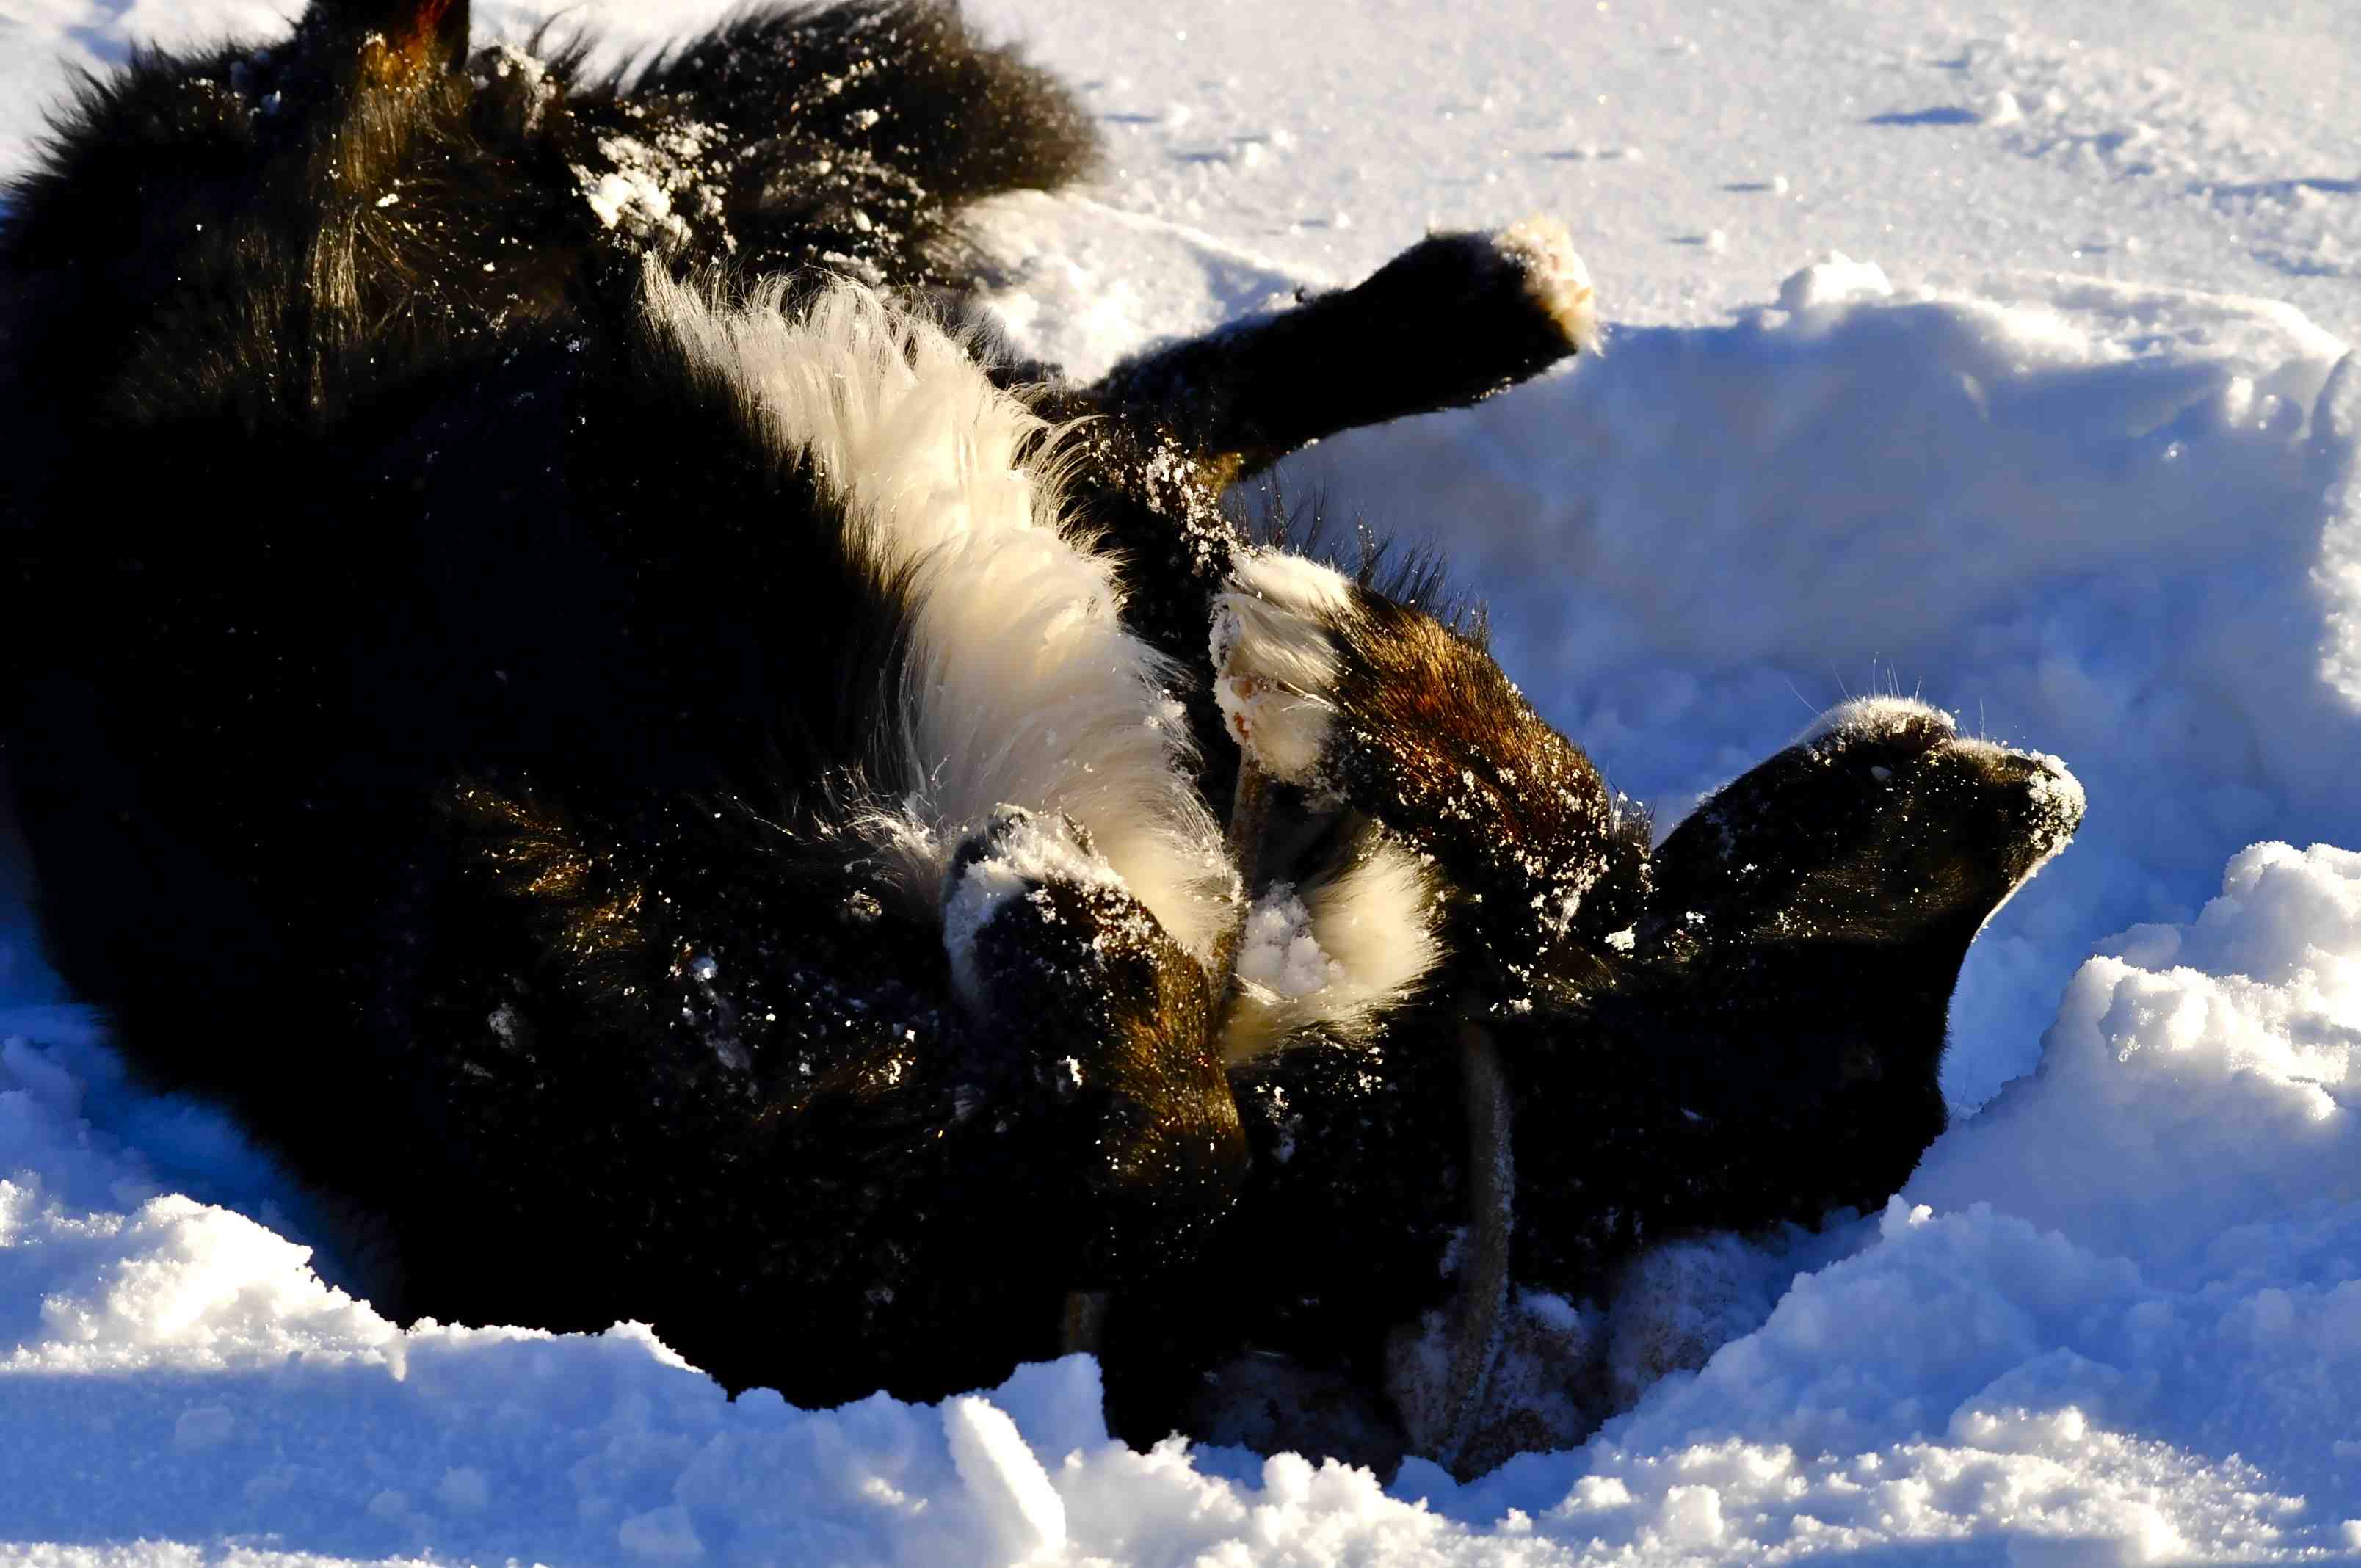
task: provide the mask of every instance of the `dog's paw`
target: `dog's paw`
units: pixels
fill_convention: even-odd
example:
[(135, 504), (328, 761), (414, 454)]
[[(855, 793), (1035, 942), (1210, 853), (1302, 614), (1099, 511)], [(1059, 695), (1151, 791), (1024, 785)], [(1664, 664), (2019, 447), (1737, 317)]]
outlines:
[(1566, 345), (1582, 353), (1599, 353), (1605, 336), (1590, 278), (1564, 224), (1553, 215), (1539, 213), (1485, 237), (1515, 274), (1526, 306), (1550, 323)]
[(1356, 391), (1401, 407), (1441, 407), (1475, 402), (1529, 378), (1575, 353), (1597, 353), (1605, 338), (1589, 276), (1561, 221), (1537, 214), (1499, 231), (1433, 232), (1343, 297), (1334, 310), (1341, 316), (1350, 309), (1353, 328), (1380, 334), (1386, 357), (1352, 367), (1365, 383)]
[(1951, 715), (1908, 697), (1870, 697), (1847, 702), (1821, 718), (1795, 743), (1715, 793), (1665, 839), (1656, 859), (1659, 883), (1651, 921), (1642, 929), (1680, 946), (1772, 934), (1782, 942), (1823, 936), (1883, 954), (1889, 970), (1905, 953), (1923, 953), (1941, 970), (1947, 992), (1970, 940), (1994, 911), (2073, 838), (2086, 808), (2082, 788), (2060, 760), (1960, 735)]
[[(944, 942), (959, 996), (972, 1013), (991, 1011), (997, 992), (1007, 989), (1011, 977), (994, 973), (1014, 962), (1011, 940), (1033, 927), (1056, 924), (1055, 905), (1100, 899), (1127, 904), (1131, 897), (1113, 868), (1095, 854), (1087, 832), (1068, 817), (1003, 804), (961, 842), (946, 872), (942, 893)], [(1046, 972), (1061, 956), (1052, 949), (1068, 944), (1035, 941), (1029, 967), (1046, 971), (1033, 978), (1036, 983), (1049, 983), (1054, 978)]]
[(1080, 1206), (1074, 1214), (1084, 1277), (1102, 1281), (1181, 1249), (1229, 1206), (1246, 1166), (1245, 1135), (1213, 1036), (1215, 993), (1201, 964), (1176, 943), (1068, 818), (1002, 806), (967, 838), (955, 854), (944, 887), (945, 939), (959, 990), (981, 1043), (1007, 1075), (1016, 1115), (1043, 1129), (1037, 1143), (1049, 1190)]

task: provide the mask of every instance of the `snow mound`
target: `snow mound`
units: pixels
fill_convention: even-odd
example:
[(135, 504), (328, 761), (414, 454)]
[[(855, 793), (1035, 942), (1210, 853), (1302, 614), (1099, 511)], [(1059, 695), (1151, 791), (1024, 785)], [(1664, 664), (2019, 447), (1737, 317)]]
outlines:
[(2279, 842), (2244, 850), (2227, 867), (2220, 894), (2189, 927), (2139, 926), (2106, 943), (2072, 978), (2037, 1073), (2012, 1085), (1975, 1120), (1936, 1146), (1908, 1186), (1911, 1197), (1948, 1208), (1980, 1201), (2116, 1255), (2137, 1255), (2151, 1277), (2184, 1282), (2212, 1277), (2251, 1240), (2247, 1231), (2361, 1202), (2361, 855), (2321, 844), (2302, 852)]

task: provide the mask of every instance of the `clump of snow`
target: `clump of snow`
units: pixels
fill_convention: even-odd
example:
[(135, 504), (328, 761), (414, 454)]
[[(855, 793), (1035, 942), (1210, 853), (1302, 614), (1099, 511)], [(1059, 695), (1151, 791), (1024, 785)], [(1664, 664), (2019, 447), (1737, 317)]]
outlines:
[[(719, 223), (725, 204), (719, 181), (728, 172), (727, 160), (719, 153), (726, 139), (720, 128), (691, 120), (671, 120), (651, 127), (644, 137), (617, 134), (598, 139), (597, 148), (607, 167), (574, 166), (572, 171), (584, 199), (601, 224), (664, 254), (688, 242), (693, 233), (682, 209), (710, 223)], [(724, 231), (721, 239), (731, 249), (736, 241)]]
[(686, 242), (690, 235), (686, 224), (672, 213), (670, 194), (642, 164), (623, 160), (642, 149), (624, 147), (623, 138), (609, 138), (600, 148), (618, 166), (602, 171), (578, 166), (574, 170), (585, 200), (606, 228), (621, 227), (628, 236), (645, 241), (661, 242), (660, 248), (670, 248)]
[(1789, 276), (1779, 287), (1778, 307), (1792, 313), (1806, 312), (1865, 296), (1882, 297), (1890, 295), (1894, 290), (1883, 270), (1873, 262), (1858, 262), (1839, 252), (1831, 252), (1825, 260)]
[(1246, 919), (1235, 968), (1235, 978), (1284, 997), (1307, 997), (1343, 978), (1343, 968), (1322, 948), (1313, 929), (1311, 914), (1291, 883), (1272, 883), (1257, 900)]
[[(1907, 1189), (1914, 1199), (1952, 1208), (1981, 1201), (2112, 1253), (2138, 1256), (2152, 1278), (2184, 1278), (2219, 1265), (2224, 1236), (2361, 1198), (2361, 856), (2321, 844), (2301, 852), (2281, 842), (2252, 846), (2231, 860), (2216, 896), (2189, 926), (2141, 925), (2103, 944), (2074, 976), (2045, 1042), (2042, 1066), (1933, 1149)], [(2169, 1208), (2158, 1208), (2157, 1194), (2178, 1190)]]
[[(472, 63), (475, 69), (473, 79), (478, 90), (489, 89), (496, 83), (507, 84), (522, 96), (524, 109), (523, 126), (528, 131), (536, 129), (550, 107), (557, 101), (559, 90), (546, 61), (511, 42), (500, 41), (479, 53)], [(609, 218), (603, 220), (611, 227), (615, 220)]]
[[(154, 1366), (215, 1368), (267, 1364), (300, 1351), (382, 1356), (394, 1332), (361, 1304), (320, 1284), (305, 1266), (310, 1252), (240, 1215), (173, 1194), (152, 1199), (128, 1215), (79, 1213), (49, 1200), (35, 1173), (19, 1173), (25, 1179), (0, 1179), (0, 1332), (21, 1331), (0, 1366), (7, 1372), (117, 1373)], [(37, 1307), (38, 1332), (19, 1315)]]

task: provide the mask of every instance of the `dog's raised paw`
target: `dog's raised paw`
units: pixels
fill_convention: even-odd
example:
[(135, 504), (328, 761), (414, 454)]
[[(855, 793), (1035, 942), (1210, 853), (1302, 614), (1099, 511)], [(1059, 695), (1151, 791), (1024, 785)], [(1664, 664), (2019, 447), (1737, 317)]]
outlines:
[(1547, 214), (1536, 214), (1489, 236), (1493, 247), (1521, 271), (1527, 300), (1555, 325), (1566, 343), (1584, 354), (1600, 352), (1605, 337), (1589, 274), (1575, 248), (1565, 223)]

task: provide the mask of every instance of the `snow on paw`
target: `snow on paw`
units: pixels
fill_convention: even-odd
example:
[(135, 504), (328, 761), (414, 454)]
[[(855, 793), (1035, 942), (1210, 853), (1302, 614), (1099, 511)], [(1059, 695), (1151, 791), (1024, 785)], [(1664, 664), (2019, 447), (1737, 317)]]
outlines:
[(1495, 249), (1518, 269), (1527, 301), (1557, 330), (1565, 343), (1579, 352), (1596, 354), (1601, 350), (1604, 334), (1590, 278), (1563, 222), (1552, 215), (1537, 213), (1488, 236)]
[(945, 880), (944, 937), (961, 1001), (984, 1030), (1023, 1051), (1039, 1076), (1062, 1096), (1078, 1089), (1161, 1103), (1165, 1080), (1199, 1078), (1209, 1057), (1212, 988), (1202, 966), (1174, 940), (1105, 861), (1092, 850), (1087, 834), (1069, 818), (1003, 805), (961, 843)]
[(1045, 1117), (1045, 1159), (1075, 1186), (1081, 1269), (1098, 1283), (1121, 1276), (1135, 1262), (1170, 1255), (1226, 1208), (1246, 1165), (1244, 1135), (1213, 1036), (1214, 990), (1202, 965), (1180, 946), (1066, 818), (1002, 806), (960, 846), (945, 882), (945, 937), (960, 992), (984, 1050), (1030, 1087), (1020, 1093)]
[(944, 942), (960, 997), (973, 1011), (988, 1007), (989, 978), (978, 955), (984, 931), (1008, 918), (1011, 905), (1029, 902), (1039, 906), (1030, 918), (1038, 921), (1055, 901), (1044, 891), (1052, 884), (1100, 889), (1130, 899), (1118, 874), (1093, 851), (1087, 831), (1069, 818), (1002, 804), (961, 842), (945, 876), (942, 897)]

